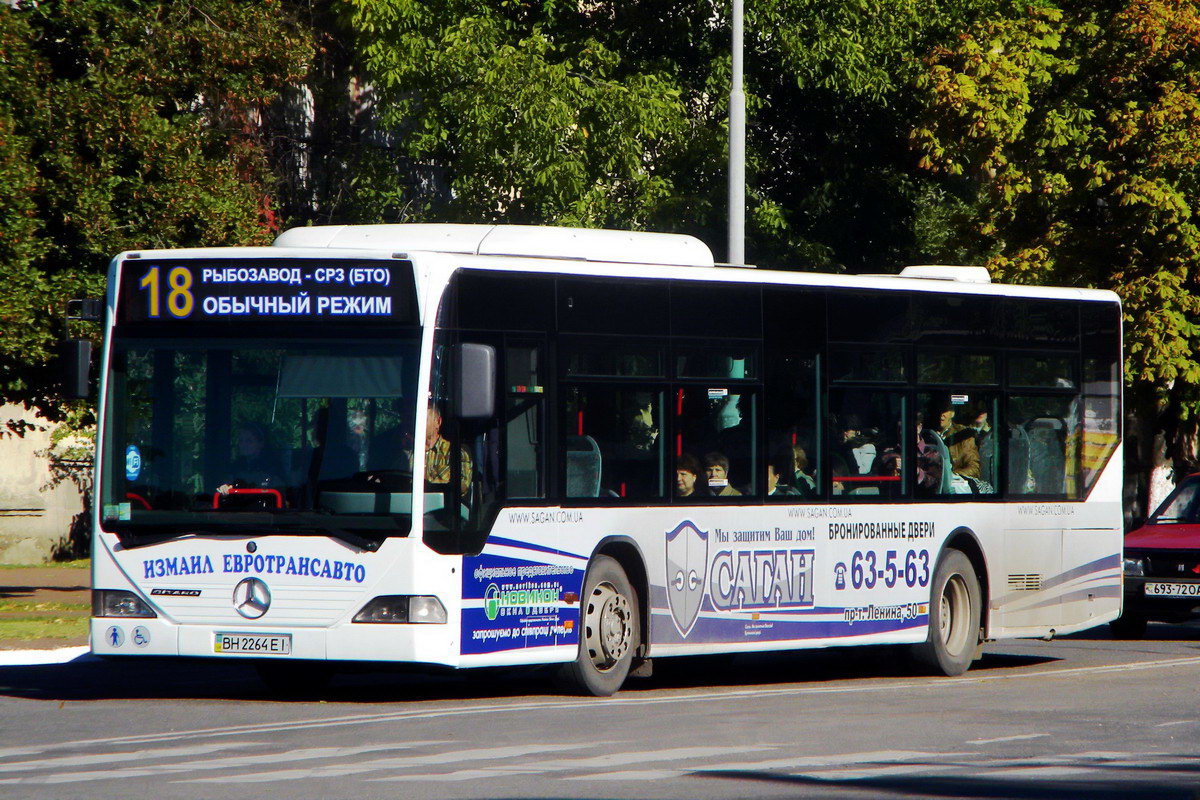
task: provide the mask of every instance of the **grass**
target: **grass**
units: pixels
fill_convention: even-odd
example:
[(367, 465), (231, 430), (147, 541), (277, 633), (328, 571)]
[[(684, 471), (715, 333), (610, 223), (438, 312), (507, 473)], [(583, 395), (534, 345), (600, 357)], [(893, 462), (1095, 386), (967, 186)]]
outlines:
[[(46, 599), (48, 592), (39, 592), (37, 596), (0, 597), (0, 647), (22, 647), (21, 643), (40, 640), (85, 640), (88, 633), (90, 609), (90, 600), (85, 592), (70, 592), (65, 596), (78, 599)], [(52, 563), (30, 567), (29, 565), (0, 565), (0, 571), (11, 573), (23, 569), (62, 569), (76, 571), (90, 569), (90, 559), (80, 559), (72, 561)], [(86, 576), (68, 580), (87, 584)], [(20, 582), (20, 578), (10, 574), (9, 578)], [(0, 578), (0, 584), (6, 583), (6, 578)]]
[(34, 618), (0, 618), (0, 642), (15, 640), (67, 639), (86, 638), (88, 633), (88, 616), (78, 617)]
[(33, 599), (11, 598), (0, 601), (0, 641), (52, 639), (75, 639), (87, 636), (90, 611), (89, 603), (85, 601), (74, 602), (38, 601)]

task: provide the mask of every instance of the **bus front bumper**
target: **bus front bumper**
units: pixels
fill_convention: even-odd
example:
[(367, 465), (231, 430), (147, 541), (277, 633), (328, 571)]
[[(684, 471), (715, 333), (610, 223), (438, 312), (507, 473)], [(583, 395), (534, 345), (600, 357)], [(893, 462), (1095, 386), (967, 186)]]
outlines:
[(253, 658), (404, 662), (459, 666), (458, 626), (446, 624), (378, 624), (348, 623), (328, 628), (273, 626), (259, 622), (248, 625), (175, 624), (161, 618), (92, 618), (90, 628), (92, 653), (104, 656), (178, 656), (238, 659)]

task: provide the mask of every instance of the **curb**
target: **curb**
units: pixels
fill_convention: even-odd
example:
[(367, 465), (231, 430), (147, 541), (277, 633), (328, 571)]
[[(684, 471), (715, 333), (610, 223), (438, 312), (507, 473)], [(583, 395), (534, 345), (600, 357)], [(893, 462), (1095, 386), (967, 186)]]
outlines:
[(91, 657), (91, 648), (87, 645), (43, 650), (0, 650), (0, 667), (17, 666), (28, 666), (62, 664)]

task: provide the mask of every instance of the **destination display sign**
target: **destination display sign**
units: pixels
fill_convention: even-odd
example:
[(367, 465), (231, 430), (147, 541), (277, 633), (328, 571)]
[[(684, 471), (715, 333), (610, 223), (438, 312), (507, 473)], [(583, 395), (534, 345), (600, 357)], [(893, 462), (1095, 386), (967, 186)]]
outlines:
[(411, 261), (332, 259), (150, 259), (128, 260), (123, 263), (117, 313), (118, 323), (173, 322), (316, 321), (336, 323), (381, 322), (391, 324), (412, 324), (417, 318)]

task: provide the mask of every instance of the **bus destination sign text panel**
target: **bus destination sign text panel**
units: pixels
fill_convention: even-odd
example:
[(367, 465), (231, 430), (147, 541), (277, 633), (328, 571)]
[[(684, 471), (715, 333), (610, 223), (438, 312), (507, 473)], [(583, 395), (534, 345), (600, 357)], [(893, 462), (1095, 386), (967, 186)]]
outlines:
[(174, 260), (129, 260), (123, 263), (117, 312), (119, 323), (167, 322), (188, 320), (194, 322), (283, 321), (316, 321), (338, 323), (375, 322), (410, 325), (416, 319), (411, 262), (402, 261), (333, 259), (200, 259)]

